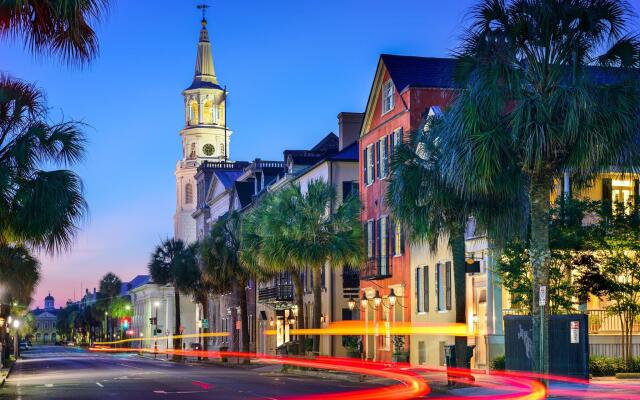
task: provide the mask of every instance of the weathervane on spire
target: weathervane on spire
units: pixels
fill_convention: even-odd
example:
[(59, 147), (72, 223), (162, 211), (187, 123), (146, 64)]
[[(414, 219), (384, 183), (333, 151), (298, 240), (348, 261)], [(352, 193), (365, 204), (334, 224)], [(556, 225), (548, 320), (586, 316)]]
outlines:
[(202, 12), (202, 21), (203, 27), (206, 23), (206, 9), (210, 7), (209, 5), (202, 3), (204, 4), (201, 4), (197, 5), (197, 9), (201, 10)]

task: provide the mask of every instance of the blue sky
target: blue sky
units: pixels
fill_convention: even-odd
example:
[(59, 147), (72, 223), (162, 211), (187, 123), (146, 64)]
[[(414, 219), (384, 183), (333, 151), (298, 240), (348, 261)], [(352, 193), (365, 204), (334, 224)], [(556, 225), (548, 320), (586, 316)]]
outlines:
[[(43, 279), (35, 298), (38, 305), (49, 290), (60, 304), (84, 288), (95, 288), (100, 277), (111, 270), (125, 280), (146, 272), (146, 263), (155, 243), (172, 234), (172, 217), (175, 205), (174, 166), (181, 153), (178, 133), (183, 123), (181, 90), (190, 84), (193, 73), (200, 16), (195, 0), (119, 1), (114, 1), (109, 15), (98, 28), (101, 47), (100, 57), (87, 68), (70, 68), (54, 60), (31, 55), (17, 42), (0, 42), (1, 70), (37, 84), (46, 91), (53, 119), (75, 119), (87, 122), (88, 157), (78, 169), (85, 183), (91, 214), (72, 251), (43, 261)], [(229, 89), (228, 124), (234, 132), (229, 153), (234, 160), (281, 159), (284, 148), (306, 148), (337, 127), (336, 115), (342, 111), (363, 111), (380, 53), (428, 56), (447, 56), (458, 38), (471, 0), (441, 1), (416, 0), (398, 1), (367, 0), (283, 1), (246, 0), (208, 2), (212, 6), (208, 11), (209, 28), (218, 80)]]

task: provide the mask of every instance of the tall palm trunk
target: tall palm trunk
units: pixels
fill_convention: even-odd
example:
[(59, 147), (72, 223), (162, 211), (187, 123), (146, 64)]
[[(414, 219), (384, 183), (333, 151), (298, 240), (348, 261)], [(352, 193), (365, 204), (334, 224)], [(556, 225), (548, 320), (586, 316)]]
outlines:
[[(305, 315), (304, 308), (303, 289), (302, 280), (300, 272), (294, 271), (296, 272), (291, 272), (292, 282), (293, 280), (295, 291), (295, 297), (296, 305), (298, 309), (298, 315), (297, 319), (298, 323), (298, 327), (301, 329), (305, 329)], [(303, 335), (298, 335), (298, 355), (305, 355), (305, 343), (306, 337)]]
[[(321, 311), (322, 313), (321, 294), (322, 283), (321, 280), (321, 270), (324, 266), (318, 267), (312, 267), (313, 277), (313, 297), (314, 301), (313, 308), (313, 315), (312, 326), (315, 330), (321, 328)], [(320, 335), (313, 335), (313, 351), (315, 355), (319, 355), (320, 345)]]
[[(175, 320), (174, 335), (173, 342), (174, 350), (182, 350), (181, 343), (181, 338), (175, 336), (180, 335), (181, 317), (180, 310), (180, 294), (178, 289), (174, 284), (174, 298), (175, 316)], [(180, 359), (181, 357), (174, 354), (174, 359)]]
[(241, 317), (241, 334), (242, 344), (241, 351), (245, 353), (249, 352), (250, 348), (249, 324), (248, 319), (248, 305), (247, 298), (246, 283), (243, 282), (239, 288), (239, 298)]
[[(533, 273), (532, 313), (532, 348), (532, 366), (534, 372), (548, 374), (548, 340), (548, 297), (544, 315), (541, 315), (541, 308), (539, 304), (539, 292), (541, 286), (549, 287), (549, 275), (550, 259), (549, 236), (550, 198), (551, 179), (544, 177), (533, 177), (529, 191), (531, 224), (530, 255)], [(541, 335), (545, 336), (544, 341), (541, 345)]]
[[(453, 260), (453, 272), (455, 295), (455, 315), (456, 323), (461, 323), (466, 325), (467, 321), (466, 314), (466, 273), (465, 250), (464, 223), (455, 229), (451, 229), (449, 239), (449, 247), (451, 248)], [(467, 336), (455, 336), (456, 364), (458, 368), (468, 368), (470, 367), (467, 355)]]

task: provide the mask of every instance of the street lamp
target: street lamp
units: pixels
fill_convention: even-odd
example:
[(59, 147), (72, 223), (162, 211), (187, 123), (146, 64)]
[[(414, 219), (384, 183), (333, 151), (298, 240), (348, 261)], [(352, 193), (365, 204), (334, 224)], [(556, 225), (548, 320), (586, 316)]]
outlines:
[(382, 299), (380, 295), (379, 290), (376, 290), (376, 292), (375, 296), (373, 300), (374, 300), (374, 306), (375, 308), (379, 307), (382, 301)]
[(390, 306), (394, 306), (396, 302), (396, 298), (397, 299), (393, 288), (391, 288), (388, 297), (389, 302)]
[(361, 301), (361, 305), (362, 309), (366, 311), (366, 308), (368, 304), (368, 298), (366, 297), (366, 293), (363, 292), (363, 293), (362, 297), (360, 301)]
[(348, 301), (348, 307), (352, 312), (355, 309), (356, 303), (354, 298), (352, 297), (350, 297)]
[(271, 317), (270, 318), (269, 324), (271, 328), (272, 327), (273, 327), (275, 323), (273, 316)]
[(15, 330), (14, 335), (14, 355), (16, 359), (17, 360), (19, 356), (19, 336), (18, 329), (20, 325), (20, 321), (16, 319), (14, 319), (12, 325)]
[(155, 318), (154, 323), (155, 321), (154, 332), (155, 343), (154, 346), (154, 358), (156, 358), (158, 350), (157, 340), (157, 336), (158, 316), (158, 309), (160, 305), (160, 302), (156, 300), (154, 303), (155, 311)]

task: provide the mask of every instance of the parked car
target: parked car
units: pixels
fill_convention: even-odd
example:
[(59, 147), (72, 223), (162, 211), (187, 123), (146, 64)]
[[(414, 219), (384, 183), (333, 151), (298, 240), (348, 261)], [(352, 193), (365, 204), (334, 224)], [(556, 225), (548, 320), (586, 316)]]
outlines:
[(202, 348), (201, 344), (196, 342), (192, 342), (190, 345), (191, 350), (201, 350)]
[(26, 342), (20, 342), (19, 346), (19, 350), (22, 351), (26, 351), (30, 349), (30, 347), (28, 343)]
[(75, 342), (73, 341), (69, 341), (65, 344), (68, 346), (75, 346)]

